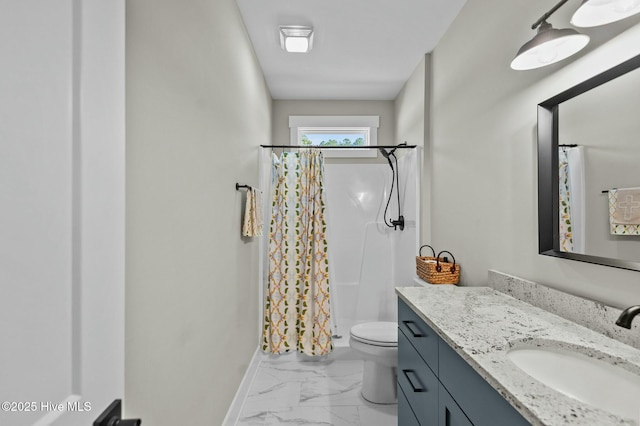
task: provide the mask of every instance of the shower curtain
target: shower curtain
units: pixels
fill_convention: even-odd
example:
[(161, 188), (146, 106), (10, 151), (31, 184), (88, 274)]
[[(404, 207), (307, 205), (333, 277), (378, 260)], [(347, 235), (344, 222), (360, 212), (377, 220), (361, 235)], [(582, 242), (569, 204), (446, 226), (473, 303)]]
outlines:
[(573, 241), (571, 223), (571, 202), (570, 198), (571, 194), (570, 190), (569, 171), (569, 165), (565, 149), (559, 148), (559, 215), (560, 213), (559, 222), (560, 250), (564, 252), (573, 252)]
[(560, 222), (560, 250), (566, 252), (585, 253), (585, 210), (584, 205), (585, 201), (584, 162), (583, 147), (559, 147), (559, 180), (560, 186), (559, 190)]
[(323, 178), (324, 170), (322, 153), (316, 149), (299, 152), (284, 152), (279, 159), (273, 156), (273, 171), (274, 177), (270, 237), (268, 253), (268, 284), (265, 301), (262, 351), (277, 354), (296, 350), (307, 355), (326, 355), (332, 350), (330, 313), (329, 282)]

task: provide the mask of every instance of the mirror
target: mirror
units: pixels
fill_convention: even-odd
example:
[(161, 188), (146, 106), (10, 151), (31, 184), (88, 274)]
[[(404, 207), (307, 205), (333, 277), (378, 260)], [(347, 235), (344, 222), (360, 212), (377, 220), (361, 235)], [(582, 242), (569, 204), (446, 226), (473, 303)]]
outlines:
[[(538, 194), (539, 254), (640, 271), (640, 226), (628, 225), (636, 222), (635, 213), (640, 213), (640, 208), (633, 192), (622, 192), (628, 188), (640, 188), (640, 98), (637, 91), (640, 85), (640, 55), (571, 88), (543, 102), (538, 105)], [(633, 212), (634, 218), (624, 221)], [(630, 203), (624, 203), (623, 196)]]

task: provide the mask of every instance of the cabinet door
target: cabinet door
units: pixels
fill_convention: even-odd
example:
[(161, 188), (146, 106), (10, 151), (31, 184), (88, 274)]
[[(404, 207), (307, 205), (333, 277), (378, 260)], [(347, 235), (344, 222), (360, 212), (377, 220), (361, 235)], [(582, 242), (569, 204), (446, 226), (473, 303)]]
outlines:
[(501, 395), (446, 343), (442, 341), (439, 347), (439, 380), (459, 405), (474, 425), (481, 426), (527, 426), (531, 424), (521, 416), (509, 403), (505, 398)]
[(421, 426), (416, 418), (414, 413), (401, 388), (398, 384), (398, 393), (397, 391), (398, 401), (397, 411), (398, 417), (398, 426)]
[(439, 405), (438, 409), (439, 413), (439, 426), (474, 426), (464, 413), (444, 387), (440, 383), (439, 396)]

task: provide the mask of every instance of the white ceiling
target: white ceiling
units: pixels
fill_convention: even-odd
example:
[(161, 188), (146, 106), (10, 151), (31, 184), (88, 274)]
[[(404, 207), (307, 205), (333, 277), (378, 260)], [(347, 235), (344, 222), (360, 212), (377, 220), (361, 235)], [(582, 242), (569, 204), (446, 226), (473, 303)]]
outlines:
[[(391, 100), (395, 98), (425, 53), (432, 51), (463, 5), (464, 0), (236, 0), (264, 74), (273, 99), (340, 100)], [(278, 30), (279, 25), (310, 25), (314, 27), (314, 46), (309, 54), (286, 53), (280, 48)]]

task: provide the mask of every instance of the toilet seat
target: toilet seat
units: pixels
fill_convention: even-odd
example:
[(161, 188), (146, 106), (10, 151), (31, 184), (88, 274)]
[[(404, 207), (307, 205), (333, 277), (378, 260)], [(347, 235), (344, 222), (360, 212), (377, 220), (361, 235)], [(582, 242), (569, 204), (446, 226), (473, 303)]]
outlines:
[(397, 347), (397, 324), (393, 322), (369, 322), (352, 326), (350, 334), (351, 338), (362, 343), (382, 347)]

